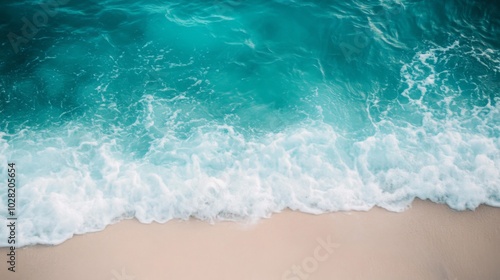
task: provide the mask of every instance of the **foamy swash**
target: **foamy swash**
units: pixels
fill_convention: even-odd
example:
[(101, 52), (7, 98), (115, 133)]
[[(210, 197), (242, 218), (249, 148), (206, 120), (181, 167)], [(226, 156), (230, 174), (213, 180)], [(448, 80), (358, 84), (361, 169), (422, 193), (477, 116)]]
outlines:
[[(118, 220), (135, 217), (144, 223), (194, 217), (208, 221), (258, 219), (287, 208), (317, 214), (331, 211), (367, 210), (377, 205), (392, 211), (404, 211), (416, 197), (444, 203), (457, 210), (473, 209), (482, 203), (500, 207), (500, 41), (500, 23), (490, 17), (500, 9), (493, 4), (480, 8), (467, 1), (448, 2), (444, 15), (438, 0), (425, 3), (381, 3), (370, 5), (300, 1), (268, 1), (260, 3), (209, 1), (155, 3), (144, 0), (133, 4), (108, 1), (97, 4), (66, 3), (34, 37), (21, 45), (17, 55), (8, 41), (1, 43), (0, 79), (0, 178), (6, 182), (8, 162), (16, 163), (17, 246), (60, 243), (74, 235), (99, 230)], [(4, 33), (21, 29), (24, 13), (33, 14), (40, 8), (34, 4), (25, 9), (3, 4), (10, 15), (0, 29)], [(0, 223), (7, 224), (7, 188), (0, 188)], [(8, 227), (1, 226), (0, 246), (7, 246)]]

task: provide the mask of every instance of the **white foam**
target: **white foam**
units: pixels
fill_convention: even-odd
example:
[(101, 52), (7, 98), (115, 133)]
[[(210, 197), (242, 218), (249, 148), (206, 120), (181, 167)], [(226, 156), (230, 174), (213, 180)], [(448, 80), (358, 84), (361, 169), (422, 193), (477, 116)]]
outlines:
[[(112, 137), (101, 137), (99, 133), (74, 124), (59, 129), (50, 131), (27, 132), (12, 136), (8, 144), (4, 139), (0, 143), (0, 158), (2, 162), (15, 161), (18, 167), (18, 245), (38, 244), (59, 244), (74, 234), (99, 230), (119, 219), (135, 217), (142, 222), (164, 222), (174, 218), (196, 217), (204, 220), (245, 218), (256, 219), (287, 208), (312, 213), (345, 210), (367, 210), (376, 205), (395, 211), (403, 211), (415, 197), (445, 203), (457, 210), (472, 209), (483, 203), (500, 207), (500, 139), (453, 129), (437, 131), (414, 127), (401, 127), (382, 121), (379, 125), (384, 126), (389, 133), (380, 131), (364, 140), (351, 142), (337, 134), (332, 127), (321, 122), (302, 123), (285, 131), (258, 137), (245, 136), (236, 132), (229, 126), (209, 123), (198, 128), (188, 139), (178, 138), (171, 132), (153, 142), (143, 158), (133, 158)], [(2, 191), (0, 206), (1, 216), (6, 217), (6, 192)], [(0, 227), (0, 246), (6, 246), (7, 227)], [(6, 166), (1, 165), (0, 174), (6, 174)], [(146, 114), (143, 119), (153, 120), (155, 116)], [(428, 126), (444, 126), (429, 121)], [(150, 127), (150, 122), (144, 121), (144, 125)], [(151, 112), (152, 108), (146, 107), (146, 111)]]

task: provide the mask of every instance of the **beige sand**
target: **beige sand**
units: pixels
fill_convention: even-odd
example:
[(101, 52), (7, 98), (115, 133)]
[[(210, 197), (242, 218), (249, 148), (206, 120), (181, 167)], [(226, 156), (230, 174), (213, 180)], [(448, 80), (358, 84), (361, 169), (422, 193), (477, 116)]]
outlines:
[[(141, 224), (134, 220), (124, 221), (111, 226), (100, 232), (77, 236), (57, 246), (40, 246), (18, 249), (17, 273), (7, 272), (7, 264), (3, 260), (0, 270), (0, 279), (49, 280), (151, 280), (160, 279), (179, 280), (186, 279), (249, 280), (286, 279), (290, 280), (378, 279), (500, 279), (500, 208), (482, 206), (475, 211), (457, 212), (451, 210), (446, 206), (416, 200), (412, 208), (403, 213), (393, 213), (378, 208), (367, 212), (355, 212), (324, 214), (318, 216), (288, 211), (251, 225), (223, 222), (212, 225), (199, 221), (171, 221), (165, 224)], [(5, 261), (6, 249), (2, 248), (0, 252)]]

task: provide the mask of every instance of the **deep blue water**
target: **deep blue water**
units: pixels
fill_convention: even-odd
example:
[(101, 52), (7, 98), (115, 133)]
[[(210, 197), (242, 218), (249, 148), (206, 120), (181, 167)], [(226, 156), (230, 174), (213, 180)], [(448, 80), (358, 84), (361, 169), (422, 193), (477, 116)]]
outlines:
[[(18, 179), (17, 194), (18, 238), (21, 245), (37, 243), (56, 244), (75, 234), (98, 230), (115, 221), (133, 216), (144, 222), (194, 217), (207, 220), (261, 218), (286, 208), (312, 213), (345, 210), (366, 210), (377, 205), (396, 212), (406, 209), (414, 198), (429, 199), (459, 210), (472, 209), (483, 203), (500, 207), (500, 5), (492, 1), (451, 0), (447, 1), (296, 1), (278, 0), (256, 1), (161, 1), (157, 0), (125, 1), (25, 1), (0, 4), (0, 146), (0, 180), (7, 180), (7, 162), (16, 162)], [(0, 188), (0, 220), (7, 221), (7, 189)], [(0, 227), (0, 245), (6, 246), (7, 227)]]

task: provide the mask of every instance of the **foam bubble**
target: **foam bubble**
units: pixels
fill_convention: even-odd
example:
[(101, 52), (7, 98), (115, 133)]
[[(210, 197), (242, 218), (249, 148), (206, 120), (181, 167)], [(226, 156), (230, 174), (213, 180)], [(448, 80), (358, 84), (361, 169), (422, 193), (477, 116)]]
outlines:
[[(333, 128), (325, 123), (309, 121), (277, 133), (269, 133), (260, 137), (243, 135), (227, 125), (207, 124), (198, 128), (189, 139), (180, 139), (168, 133), (151, 143), (146, 154), (139, 158), (132, 158), (116, 139), (109, 137), (104, 138), (82, 126), (72, 126), (73, 133), (63, 133), (69, 128), (12, 135), (8, 142), (2, 137), (0, 159), (15, 161), (19, 168), (18, 203), (18, 245), (39, 244), (57, 244), (76, 234), (99, 230), (119, 219), (135, 217), (142, 222), (164, 222), (174, 218), (186, 219), (193, 217), (211, 221), (218, 219), (258, 219), (287, 208), (312, 213), (345, 210), (367, 210), (376, 205), (395, 211), (403, 211), (415, 197), (447, 204), (456, 210), (472, 209), (483, 203), (500, 207), (500, 141), (482, 135), (451, 130), (434, 134), (427, 131), (393, 126), (390, 133), (379, 132), (360, 141), (351, 142), (337, 134)], [(2, 192), (1, 213), (4, 218), (6, 193)], [(1, 228), (0, 236), (6, 237), (6, 228)], [(7, 171), (2, 165), (1, 175)]]

